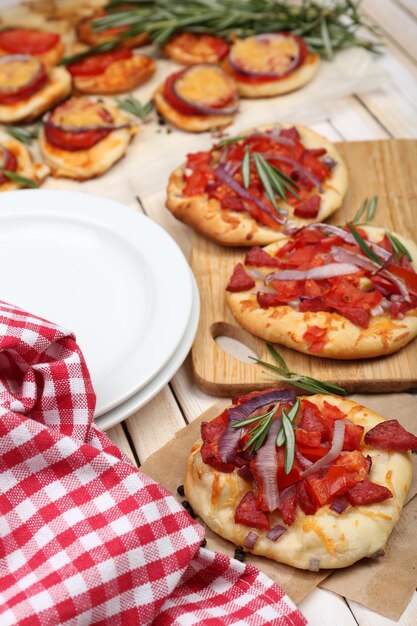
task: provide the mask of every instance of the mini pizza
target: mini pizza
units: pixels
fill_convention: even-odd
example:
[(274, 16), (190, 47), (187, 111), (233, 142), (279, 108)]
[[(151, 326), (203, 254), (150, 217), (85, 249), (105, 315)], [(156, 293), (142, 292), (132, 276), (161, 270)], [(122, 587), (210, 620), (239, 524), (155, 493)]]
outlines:
[(163, 85), (159, 87), (154, 95), (155, 106), (160, 114), (168, 121), (178, 128), (191, 132), (202, 132), (213, 129), (222, 128), (231, 124), (238, 109), (238, 98), (234, 81), (216, 65), (210, 64), (198, 64), (187, 68), (168, 77)]
[(80, 180), (86, 180), (101, 175), (106, 171), (116, 162), (123, 157), (131, 140), (137, 131), (137, 127), (133, 125), (130, 118), (114, 105), (106, 104), (83, 97), (74, 97), (55, 109), (45, 120), (44, 125), (40, 132), (39, 141), (41, 152), (53, 175), (57, 177), (64, 177)]
[(210, 422), (202, 422), (201, 439), (193, 446), (187, 463), (184, 487), (186, 497), (194, 510), (213, 531), (249, 552), (299, 568), (313, 570), (346, 567), (365, 557), (382, 556), (389, 536), (399, 518), (412, 477), (410, 450), (417, 448), (417, 437), (407, 431), (394, 419), (386, 421), (380, 415), (352, 401), (322, 394), (296, 399), (293, 389), (271, 389), (246, 395), (235, 400), (234, 405)]
[(287, 238), (263, 248), (255, 247), (248, 251), (243, 264), (237, 264), (227, 287), (227, 302), (235, 318), (246, 330), (270, 342), (281, 344), (307, 354), (338, 359), (352, 359), (376, 357), (396, 352), (417, 336), (417, 245), (399, 236), (374, 227), (359, 227), (349, 224), (344, 228), (322, 224), (314, 224), (303, 228)]
[(71, 91), (71, 76), (63, 67), (56, 67), (47, 69), (39, 59), (34, 56), (18, 54), (0, 57), (0, 123), (11, 124), (18, 122), (26, 122), (35, 119), (69, 95)]
[[(89, 46), (95, 46), (112, 41), (117, 38), (122, 36), (129, 28), (129, 26), (123, 26), (104, 29), (97, 29), (93, 28), (92, 23), (97, 19), (105, 17), (110, 14), (103, 10), (95, 13), (79, 22), (76, 28), (76, 33), (79, 40)], [(133, 48), (144, 45), (149, 42), (149, 37), (147, 33), (139, 33), (138, 35), (123, 39), (120, 44), (124, 47)]]
[(10, 191), (23, 187), (22, 182), (7, 176), (8, 173), (18, 176), (38, 184), (45, 179), (49, 172), (49, 168), (44, 164), (38, 163), (34, 161), (27, 147), (19, 141), (2, 134), (0, 137), (0, 191)]
[(163, 49), (167, 56), (183, 65), (191, 65), (205, 63), (215, 64), (220, 62), (229, 52), (230, 46), (223, 38), (207, 34), (197, 34), (189, 32), (181, 32), (170, 39)]
[(45, 67), (50, 67), (57, 64), (61, 59), (64, 53), (64, 47), (59, 34), (35, 29), (13, 28), (7, 28), (0, 31), (0, 56), (20, 54), (35, 56), (40, 59)]
[(79, 92), (90, 94), (115, 94), (132, 90), (149, 79), (155, 71), (156, 67), (155, 61), (147, 55), (133, 55), (131, 49), (121, 47), (108, 52), (89, 56), (77, 62), (68, 65), (68, 70), (72, 76), (75, 89)]
[[(326, 218), (341, 206), (347, 189), (347, 169), (336, 149), (329, 141), (306, 127), (285, 124), (272, 126), (263, 126), (243, 133), (237, 137), (215, 144), (211, 150), (188, 154), (186, 163), (175, 170), (169, 180), (166, 205), (176, 217), (217, 243), (230, 246), (266, 245), (282, 238), (284, 230), (291, 226), (299, 226)], [(275, 190), (271, 188), (270, 177), (276, 184)]]
[(259, 34), (236, 42), (231, 48), (230, 52), (223, 65), (224, 69), (235, 79), (239, 95), (245, 98), (260, 98), (281, 95), (300, 88), (310, 81), (317, 72), (319, 61), (318, 55), (309, 51), (303, 40), (297, 36), (286, 32), (280, 33)]

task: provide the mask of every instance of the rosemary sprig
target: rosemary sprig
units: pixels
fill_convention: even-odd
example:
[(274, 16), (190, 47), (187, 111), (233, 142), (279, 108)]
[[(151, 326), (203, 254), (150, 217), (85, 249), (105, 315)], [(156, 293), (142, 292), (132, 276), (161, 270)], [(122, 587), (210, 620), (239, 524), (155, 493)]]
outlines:
[(383, 266), (384, 261), (380, 259), (376, 253), (372, 250), (356, 229), (351, 223), (347, 222), (347, 226), (354, 238), (358, 245), (364, 253), (369, 258), (376, 263)]
[[(365, 199), (353, 218), (352, 223), (358, 226), (367, 224), (371, 222), (375, 214), (377, 207), (378, 201), (378, 197), (374, 195), (368, 203), (368, 199)], [(362, 222), (361, 219), (365, 212), (366, 212), (365, 218)]]
[(242, 162), (242, 175), (244, 186), (247, 190), (250, 185), (250, 176), (251, 178), (250, 165), (251, 159), (250, 150), (246, 147), (244, 156)]
[(37, 139), (39, 131), (39, 125), (30, 128), (28, 127), (7, 126), (2, 128), (5, 132), (15, 139), (27, 145), (31, 144), (33, 140)]
[(412, 256), (402, 242), (394, 235), (387, 230), (386, 229), (386, 234), (392, 246), (395, 255), (398, 260), (404, 255), (408, 261), (412, 262)]
[(75, 63), (84, 59), (90, 56), (110, 51), (120, 44), (123, 38), (120, 37), (113, 40), (105, 42), (82, 52), (74, 55), (65, 57), (60, 60), (59, 65), (67, 65)]
[(280, 208), (276, 200), (276, 196), (280, 197), (282, 200), (287, 201), (287, 191), (299, 199), (299, 196), (294, 189), (299, 189), (298, 185), (289, 177), (280, 170), (269, 163), (258, 153), (254, 151), (253, 156), (257, 172), (264, 188), (266, 194), (276, 210), (279, 212)]
[[(163, 45), (174, 33), (184, 30), (199, 33), (205, 32), (228, 38), (235, 37), (241, 38), (260, 33), (270, 32), (289, 31), (302, 37), (310, 48), (324, 58), (331, 60), (336, 51), (351, 47), (361, 47), (376, 53), (379, 52), (379, 43), (375, 41), (376, 29), (359, 11), (360, 0), (330, 0), (326, 2), (308, 0), (298, 3), (275, 0), (184, 0), (180, 3), (164, 0), (147, 1), (141, 0), (131, 0), (127, 3), (115, 0), (106, 6), (110, 13), (94, 21), (93, 27), (99, 30), (120, 26), (135, 27), (136, 33), (148, 32), (153, 42)], [(361, 37), (365, 32), (373, 38)]]
[(234, 136), (232, 137), (223, 139), (217, 143), (216, 148), (221, 148), (226, 147), (232, 144), (245, 139), (247, 137), (243, 136)]
[(0, 174), (2, 174), (11, 180), (17, 183), (23, 187), (34, 188), (38, 188), (39, 184), (32, 180), (13, 172), (6, 170), (0, 170)]
[(144, 104), (141, 103), (138, 99), (131, 95), (129, 95), (126, 99), (122, 100), (118, 98), (115, 98), (120, 108), (125, 111), (137, 117), (142, 120), (146, 118), (153, 109), (153, 101), (151, 100)]
[(345, 396), (348, 392), (344, 389), (331, 383), (320, 381), (311, 377), (290, 370), (282, 357), (271, 344), (267, 343), (266, 345), (269, 352), (274, 359), (279, 364), (278, 366), (271, 363), (255, 357), (250, 357), (255, 362), (266, 367), (274, 373), (270, 374), (275, 378), (283, 382), (289, 383), (293, 386), (308, 392), (332, 395), (340, 395)]
[(293, 466), (295, 450), (295, 440), (293, 422), (298, 413), (300, 406), (300, 400), (298, 397), (297, 400), (288, 412), (283, 409), (282, 412), (282, 425), (277, 435), (276, 442), (278, 447), (279, 446), (285, 445), (285, 461), (284, 470), (286, 474), (289, 474)]
[(242, 428), (250, 423), (257, 422), (256, 426), (250, 431), (250, 437), (243, 449), (244, 451), (248, 450), (252, 454), (258, 450), (263, 444), (267, 436), (274, 417), (281, 403), (276, 403), (271, 410), (264, 414), (242, 420), (232, 425), (233, 428)]

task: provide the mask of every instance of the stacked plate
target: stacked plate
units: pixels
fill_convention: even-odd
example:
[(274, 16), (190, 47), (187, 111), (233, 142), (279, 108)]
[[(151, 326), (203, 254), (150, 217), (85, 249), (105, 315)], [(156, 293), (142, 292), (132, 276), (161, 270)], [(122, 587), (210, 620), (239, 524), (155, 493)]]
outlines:
[(197, 328), (199, 316), (199, 297), (195, 280), (179, 247), (165, 231), (150, 219), (121, 204), (100, 197), (74, 192), (39, 190), (22, 190), (1, 194), (0, 217), (0, 299), (15, 305), (72, 330), (85, 357), (97, 396), (96, 421), (101, 428), (107, 429), (131, 415), (158, 393), (180, 367), (190, 348)]

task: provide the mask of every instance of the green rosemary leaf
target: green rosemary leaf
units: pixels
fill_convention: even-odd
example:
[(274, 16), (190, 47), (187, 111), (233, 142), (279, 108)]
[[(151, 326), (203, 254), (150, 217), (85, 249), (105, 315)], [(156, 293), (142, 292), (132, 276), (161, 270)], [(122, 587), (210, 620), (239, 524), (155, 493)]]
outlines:
[(220, 148), (228, 146), (241, 140), (245, 139), (245, 136), (233, 136), (235, 137), (226, 138), (218, 142), (216, 146), (218, 148)]
[(6, 170), (0, 170), (0, 173), (7, 177), (9, 179), (17, 183), (23, 187), (34, 188), (38, 188), (39, 184), (32, 180), (22, 176), (14, 172)]
[(402, 242), (394, 235), (388, 231), (385, 231), (388, 238), (392, 246), (395, 255), (399, 260), (404, 255), (408, 261), (412, 262), (412, 256)]
[(3, 130), (12, 137), (17, 140), (27, 145), (31, 144), (33, 140), (37, 139), (38, 134), (39, 130), (39, 125), (29, 128), (23, 127), (11, 126), (3, 127)]
[(352, 224), (348, 222), (346, 225), (352, 234), (361, 250), (372, 260), (378, 264), (382, 266), (383, 262), (373, 251)]
[(292, 468), (294, 460), (295, 448), (295, 438), (293, 424), (285, 410), (282, 410), (282, 423), (283, 429), (285, 436), (285, 461), (284, 468), (285, 474), (289, 474)]
[(276, 210), (279, 211), (279, 207), (275, 197), (276, 192), (282, 199), (286, 199), (285, 190), (280, 186), (276, 182), (272, 181), (267, 169), (265, 166), (266, 162), (256, 151), (253, 155), (257, 172), (264, 188), (266, 194)]
[(233, 429), (234, 428), (242, 428), (242, 427), (251, 423), (256, 422), (268, 416), (269, 412), (264, 414), (256, 416), (241, 420), (231, 425)]
[(378, 198), (379, 197), (375, 196), (371, 198), (367, 210), (366, 222), (371, 222), (375, 214), (377, 208)]
[(250, 184), (250, 177), (251, 179), (250, 172), (250, 164), (251, 158), (250, 151), (247, 147), (242, 161), (242, 175), (244, 186), (247, 190)]
[(280, 170), (275, 166), (268, 164), (270, 170), (271, 176), (279, 182), (288, 192), (298, 199), (300, 199), (299, 194), (294, 189), (300, 189), (297, 183), (287, 176)]
[(90, 56), (110, 51), (118, 45), (119, 45), (123, 38), (118, 38), (113, 40), (100, 44), (85, 51), (71, 56), (65, 57), (59, 62), (59, 65), (68, 65), (82, 60)]
[(365, 199), (355, 214), (352, 221), (353, 224), (358, 225), (366, 209), (368, 201), (369, 200)]
[(325, 49), (326, 59), (330, 61), (334, 59), (334, 53), (332, 44), (327, 23), (325, 16), (321, 22), (320, 28), (324, 49)]
[(289, 370), (285, 361), (283, 358), (270, 343), (266, 343), (266, 348), (267, 346), (268, 351), (271, 355), (281, 366), (284, 369), (288, 372)]
[(151, 100), (143, 105), (138, 99), (131, 95), (124, 100), (116, 98), (117, 103), (121, 109), (137, 117), (142, 120), (146, 118), (153, 109), (153, 101)]

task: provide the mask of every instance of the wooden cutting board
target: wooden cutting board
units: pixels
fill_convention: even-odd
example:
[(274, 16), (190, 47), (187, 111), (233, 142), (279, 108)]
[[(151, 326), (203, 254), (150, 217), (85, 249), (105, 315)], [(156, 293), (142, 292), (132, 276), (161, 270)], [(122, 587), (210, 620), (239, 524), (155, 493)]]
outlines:
[[(260, 358), (270, 360), (264, 341), (243, 330), (235, 321), (225, 302), (225, 288), (236, 263), (243, 260), (245, 249), (224, 248), (196, 234), (194, 238), (191, 259), (192, 268), (196, 276), (201, 296), (201, 318), (192, 351), (193, 372), (196, 384), (204, 391), (215, 396), (228, 397), (250, 390), (267, 388), (273, 381), (271, 377), (263, 373), (261, 366), (247, 361), (246, 354), (251, 351)], [(385, 227), (411, 239), (416, 239), (417, 205), (417, 140), (390, 140), (338, 144), (338, 149), (348, 165), (350, 185), (343, 207), (328, 221), (337, 224), (352, 218), (364, 199), (378, 195), (378, 209), (372, 224)], [(417, 386), (417, 338), (400, 351), (392, 355), (370, 359), (347, 361), (320, 358), (303, 354), (276, 344), (277, 349), (292, 370), (343, 386), (350, 392), (394, 392)], [(239, 359), (221, 347), (219, 337), (226, 337), (236, 340), (249, 348), (239, 347), (246, 360)]]

